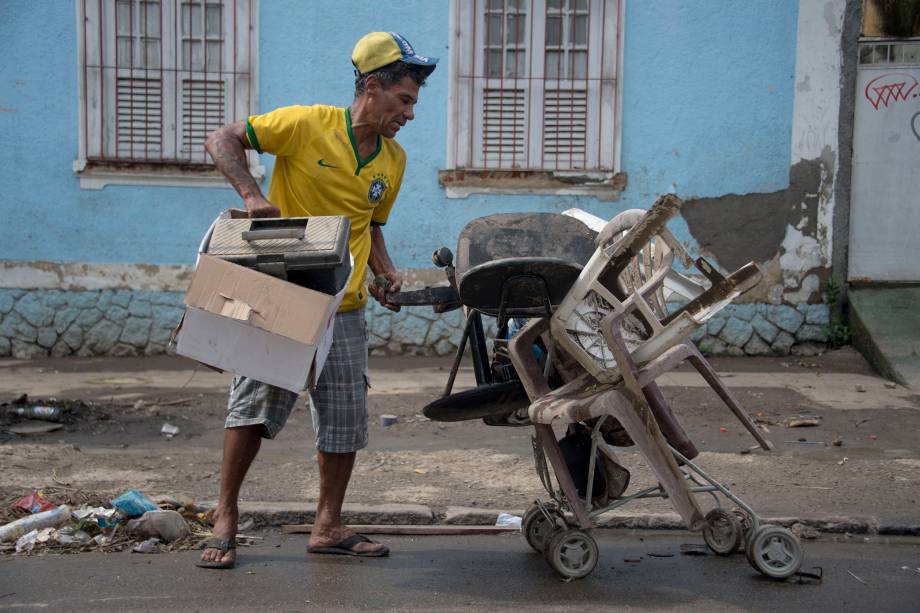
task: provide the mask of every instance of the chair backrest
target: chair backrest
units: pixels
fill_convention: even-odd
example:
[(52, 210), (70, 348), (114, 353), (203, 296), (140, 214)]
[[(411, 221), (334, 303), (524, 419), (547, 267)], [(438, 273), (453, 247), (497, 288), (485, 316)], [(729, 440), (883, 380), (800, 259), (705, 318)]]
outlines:
[(658, 199), (649, 211), (629, 210), (615, 217), (607, 227), (614, 240), (597, 250), (551, 319), (552, 336), (590, 373), (599, 380), (611, 382), (620, 379), (619, 369), (604, 334), (604, 326), (615, 322), (632, 360), (642, 366), (688, 338), (691, 333), (739, 295), (754, 286), (760, 279), (759, 269), (752, 262), (725, 278), (712, 269), (702, 258), (694, 264), (709, 277), (711, 287), (674, 312), (668, 313), (662, 289), (676, 256), (686, 265), (691, 259), (666, 227), (667, 221), (676, 214), (682, 203), (676, 196), (668, 195)]
[[(674, 251), (665, 236), (665, 228), (662, 228), (647, 241), (638, 250), (620, 271), (616, 272), (609, 269), (601, 276), (600, 282), (612, 290), (621, 300), (625, 300), (632, 294), (640, 294), (655, 316), (655, 321), (667, 317), (667, 310), (662, 279), (670, 271), (674, 257)], [(625, 237), (628, 232), (640, 222), (647, 212), (641, 209), (629, 209), (615, 216), (609, 224), (613, 233), (611, 245)], [(647, 330), (651, 325), (650, 321), (645, 323)]]
[(603, 334), (602, 321), (612, 314), (622, 315), (619, 331), (631, 353), (640, 348), (664, 328), (661, 321), (668, 315), (661, 286), (674, 261), (673, 237), (666, 233), (665, 224), (679, 209), (681, 201), (673, 196), (667, 196), (658, 200), (649, 211), (633, 209), (618, 214), (607, 227), (614, 231), (609, 245), (598, 248), (563, 302), (552, 317), (551, 326), (553, 337), (594, 376), (602, 380), (618, 377), (617, 364)]

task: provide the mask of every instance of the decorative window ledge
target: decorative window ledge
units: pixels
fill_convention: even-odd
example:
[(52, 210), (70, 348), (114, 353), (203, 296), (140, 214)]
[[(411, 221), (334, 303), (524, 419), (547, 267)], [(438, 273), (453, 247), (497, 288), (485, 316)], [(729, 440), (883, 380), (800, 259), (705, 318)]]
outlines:
[(453, 169), (439, 171), (438, 178), (439, 184), (444, 187), (448, 198), (465, 198), (472, 194), (524, 194), (590, 196), (603, 200), (616, 200), (627, 184), (627, 174), (623, 172), (554, 171), (508, 170)]
[[(75, 160), (73, 164), (73, 171), (78, 176), (81, 189), (99, 190), (108, 185), (195, 187), (221, 187), (232, 188), (231, 184), (213, 165), (200, 163), (152, 164), (127, 162)], [(250, 166), (250, 171), (257, 181), (262, 181), (266, 173), (264, 165)]]

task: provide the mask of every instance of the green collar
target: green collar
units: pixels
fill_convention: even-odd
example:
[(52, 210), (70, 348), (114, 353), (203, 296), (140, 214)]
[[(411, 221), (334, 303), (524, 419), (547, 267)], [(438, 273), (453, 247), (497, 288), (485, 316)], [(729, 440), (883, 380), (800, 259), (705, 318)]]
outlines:
[(352, 146), (357, 165), (354, 175), (358, 176), (362, 168), (368, 164), (378, 155), (381, 150), (382, 144), (382, 140), (379, 134), (377, 136), (377, 142), (375, 151), (365, 160), (361, 160), (358, 150), (358, 147), (353, 134), (351, 121), (350, 108), (346, 106), (345, 111), (345, 118), (347, 131), (350, 142)]

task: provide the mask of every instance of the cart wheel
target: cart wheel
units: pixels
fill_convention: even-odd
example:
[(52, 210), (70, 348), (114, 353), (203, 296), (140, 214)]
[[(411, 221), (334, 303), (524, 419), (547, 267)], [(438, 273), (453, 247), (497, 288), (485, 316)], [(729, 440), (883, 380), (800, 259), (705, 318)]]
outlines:
[[(536, 551), (540, 553), (544, 551), (546, 544), (554, 532), (560, 530), (559, 526), (555, 521), (550, 522), (538, 505), (532, 505), (525, 514), (522, 521), (522, 530), (528, 544)], [(554, 519), (557, 513), (555, 505), (544, 505), (545, 509)]]
[(707, 546), (717, 555), (728, 556), (735, 552), (739, 546), (742, 536), (742, 526), (740, 521), (734, 513), (720, 508), (714, 508), (705, 515), (706, 524), (701, 533)]
[(741, 533), (741, 537), (738, 544), (737, 551), (742, 552), (746, 551), (746, 546), (752, 534), (752, 522), (750, 517), (746, 512), (737, 507), (732, 509), (732, 512), (739, 521), (742, 529)]
[(799, 539), (789, 530), (775, 525), (762, 525), (752, 536), (748, 544), (746, 553), (749, 561), (755, 569), (770, 578), (781, 580), (792, 576), (800, 567), (804, 560), (804, 556)]
[(553, 534), (547, 542), (544, 552), (544, 557), (552, 568), (565, 579), (580, 579), (591, 573), (597, 565), (599, 554), (596, 542), (592, 536), (580, 529), (564, 529)]

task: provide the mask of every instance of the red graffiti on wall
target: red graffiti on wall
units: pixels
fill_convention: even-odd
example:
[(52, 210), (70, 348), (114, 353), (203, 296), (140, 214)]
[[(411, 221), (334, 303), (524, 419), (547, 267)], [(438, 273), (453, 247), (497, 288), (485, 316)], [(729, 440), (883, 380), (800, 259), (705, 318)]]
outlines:
[(869, 82), (865, 89), (865, 96), (877, 111), (880, 106), (887, 108), (890, 103), (906, 100), (910, 97), (916, 97), (920, 94), (913, 91), (918, 88), (918, 80), (911, 75), (904, 73), (890, 73), (878, 77)]

